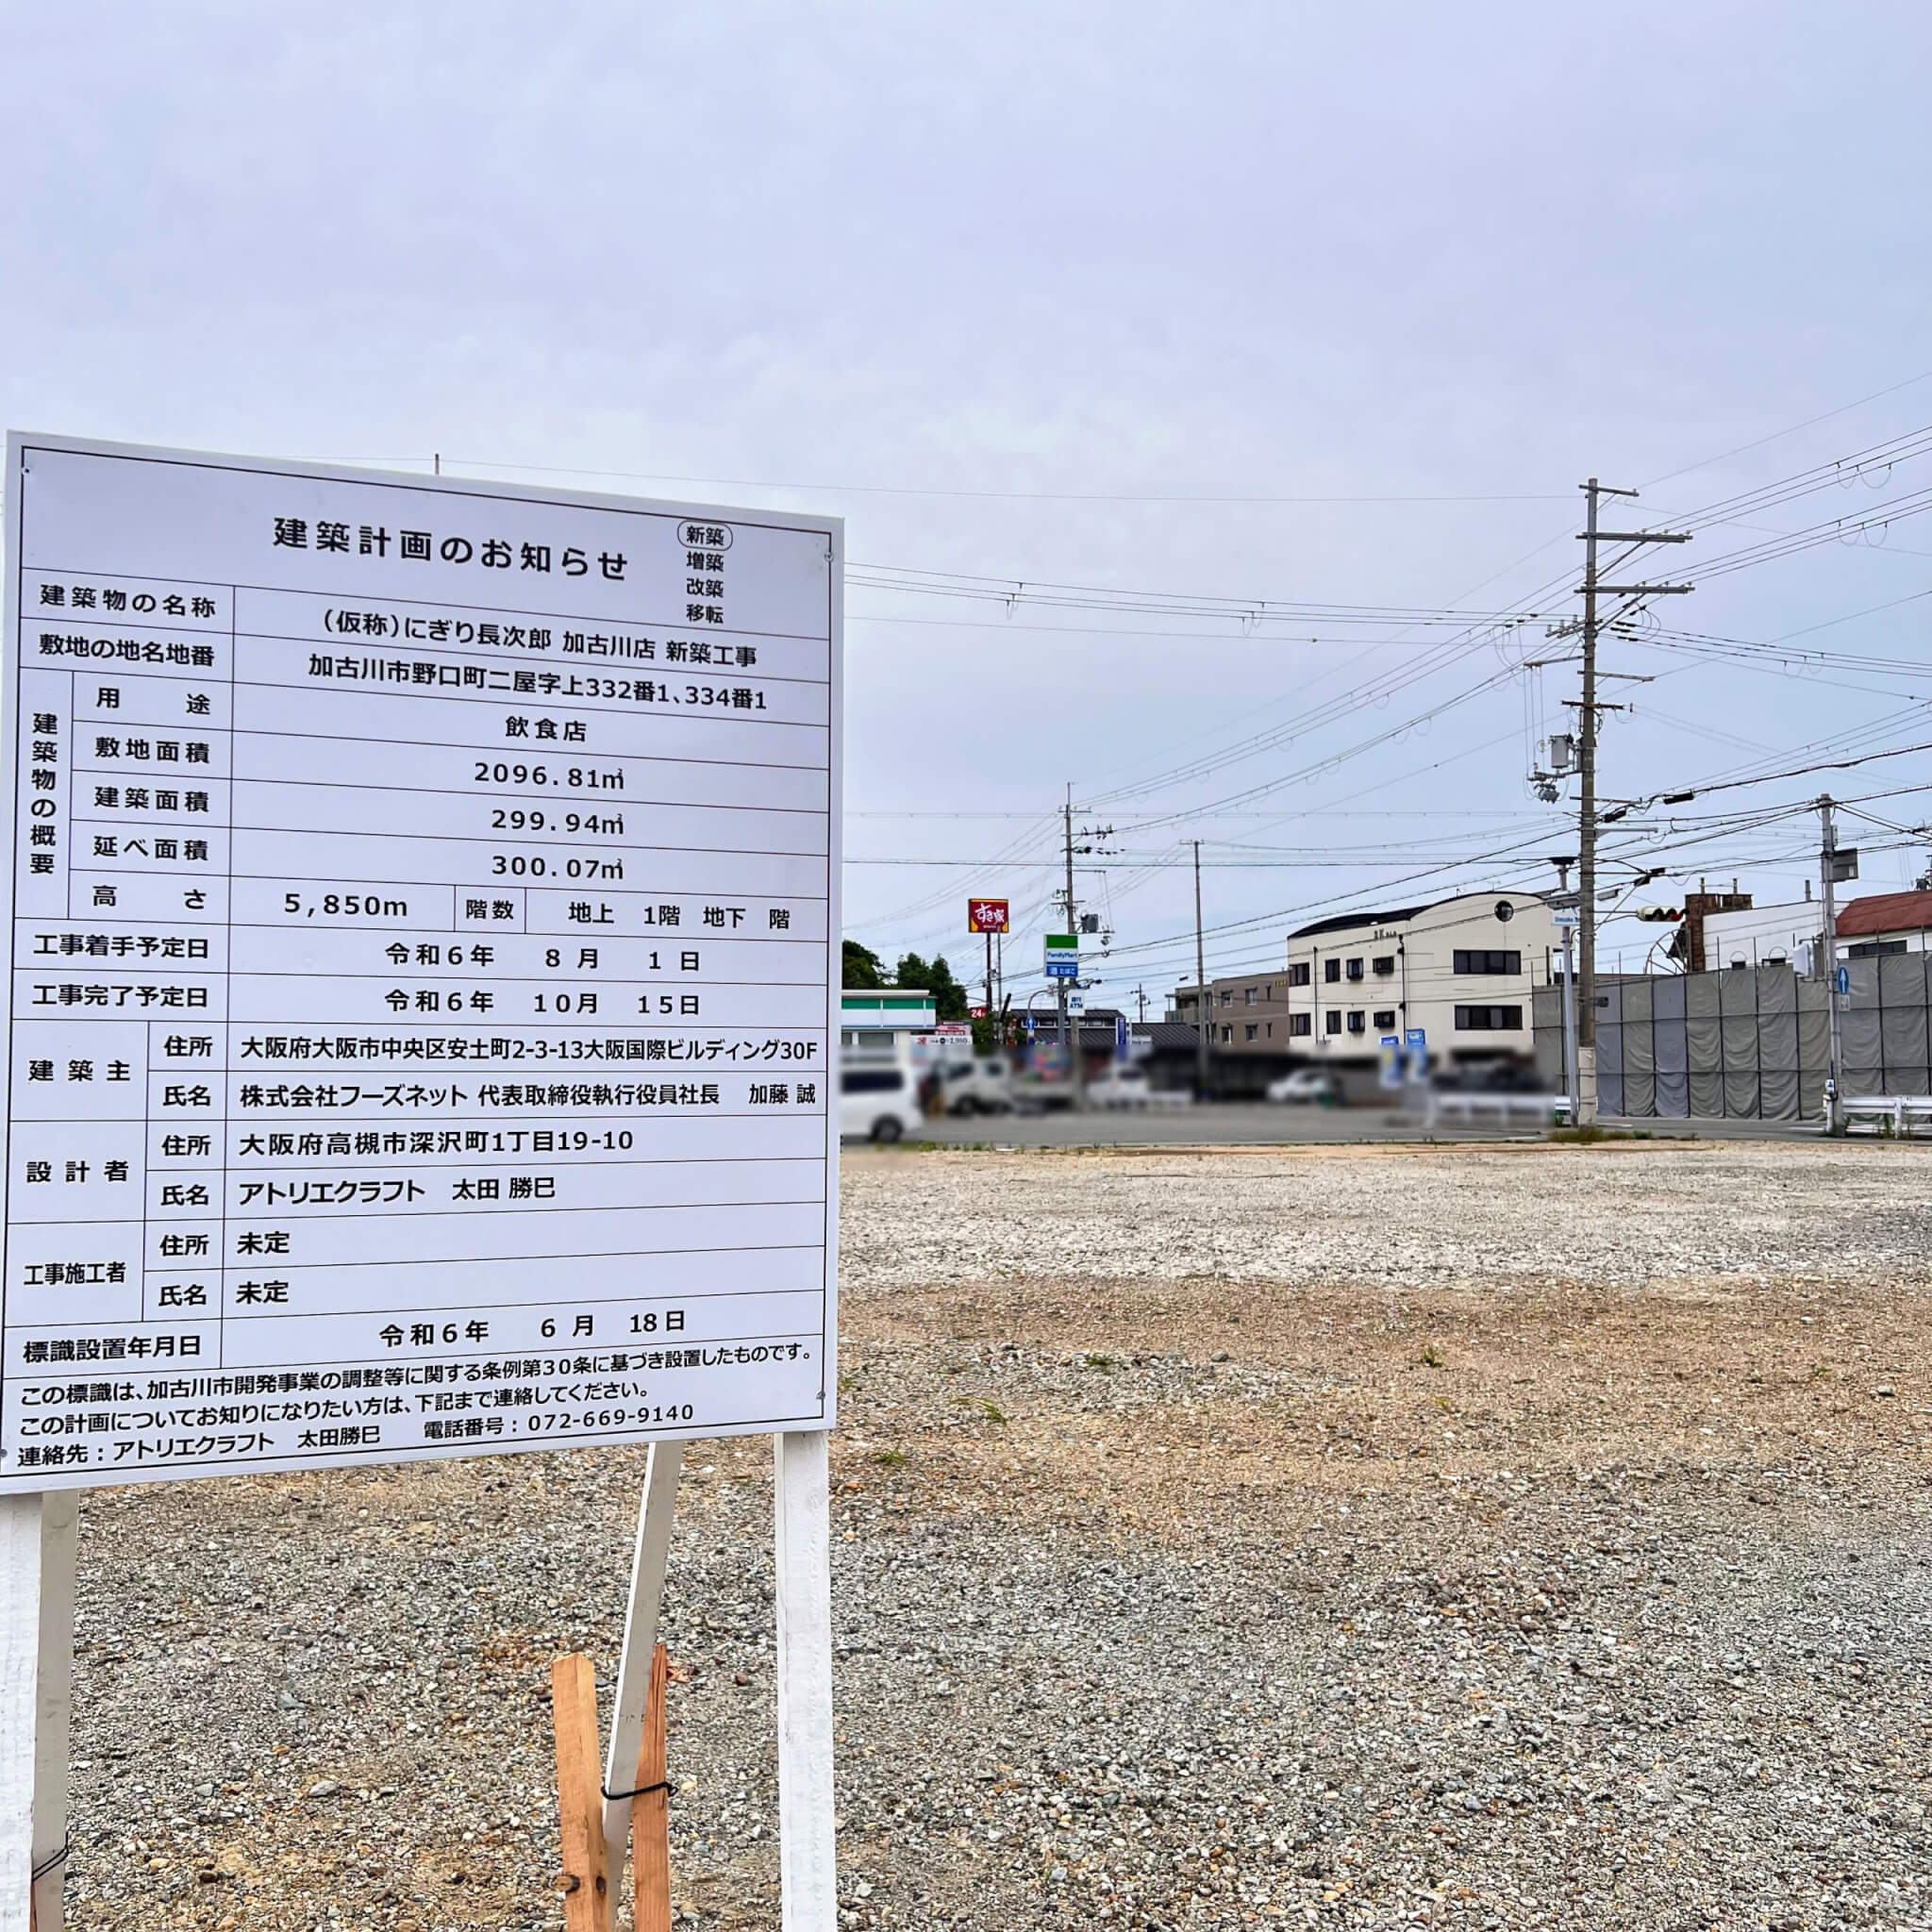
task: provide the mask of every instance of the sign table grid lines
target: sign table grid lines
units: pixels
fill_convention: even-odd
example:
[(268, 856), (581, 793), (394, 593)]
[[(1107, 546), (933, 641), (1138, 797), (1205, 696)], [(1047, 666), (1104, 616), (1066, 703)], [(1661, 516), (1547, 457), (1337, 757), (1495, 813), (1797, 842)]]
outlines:
[[(184, 591), (199, 590), (209, 580), (198, 577), (173, 578), (160, 572), (142, 573), (138, 577), (101, 570), (84, 563), (42, 559), (38, 567), (54, 577), (86, 574), (105, 582), (124, 582), (165, 586)], [(490, 608), (523, 617), (564, 622), (572, 613), (556, 608), (515, 606), (505, 600), (494, 600)], [(814, 643), (823, 642), (823, 632), (759, 631), (746, 626), (733, 626), (731, 634)], [(280, 593), (287, 587), (274, 582), (234, 579), (229, 587), (239, 592)], [(400, 606), (435, 609), (443, 608), (441, 602), (391, 594), (385, 601)], [(365, 473), (356, 473), (356, 480), (419, 487), (415, 480), (400, 476), (377, 479)], [(719, 515), (729, 515), (741, 531), (760, 526), (739, 511), (720, 511)], [(301, 633), (286, 634), (261, 633), (277, 641), (306, 641)], [(22, 439), (23, 448), (75, 447), (42, 442), (38, 439)], [(500, 502), (517, 501), (492, 489), (486, 492), (469, 491)], [(148, 628), (182, 630), (186, 629), (156, 619)], [(800, 526), (791, 525), (764, 525), (769, 529), (792, 529)], [(562, 493), (542, 500), (551, 503), (567, 500)], [(824, 684), (832, 680), (823, 676), (809, 681)], [(640, 510), (627, 513), (655, 515), (659, 512)], [(275, 474), (257, 470), (250, 473), (260, 476)], [(828, 534), (833, 526), (829, 521), (822, 526)], [(130, 454), (129, 460), (149, 460)], [(451, 479), (451, 489), (462, 487)], [(663, 624), (661, 615), (654, 621)]]
[(840, 525), (812, 520), (17, 437), (9, 444), (8, 739), (14, 751), (4, 1286), (0, 1315), (0, 1491), (830, 1424), (836, 1114), (830, 1104), (838, 859)]

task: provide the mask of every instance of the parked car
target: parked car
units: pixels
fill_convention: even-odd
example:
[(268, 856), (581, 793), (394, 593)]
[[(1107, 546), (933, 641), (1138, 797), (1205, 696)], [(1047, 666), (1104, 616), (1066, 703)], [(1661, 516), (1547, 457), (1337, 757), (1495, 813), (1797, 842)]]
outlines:
[(1114, 1108), (1149, 1107), (1155, 1104), (1155, 1095), (1144, 1070), (1139, 1067), (1116, 1065), (1088, 1082), (1086, 1098), (1091, 1106)]
[(1063, 1068), (1036, 1065), (1013, 1080), (1012, 1091), (1015, 1110), (1021, 1114), (1033, 1115), (1071, 1108), (1074, 1101), (1074, 1082)]
[(939, 1100), (945, 1113), (957, 1115), (1010, 1113), (1015, 1106), (1009, 1063), (1002, 1058), (990, 1057), (948, 1064), (942, 1068)]
[(1431, 1085), (1441, 1091), (1536, 1094), (1548, 1093), (1550, 1084), (1533, 1064), (1514, 1059), (1496, 1059), (1439, 1068), (1432, 1076)]
[(1265, 1090), (1265, 1097), (1270, 1103), (1334, 1106), (1340, 1104), (1342, 1094), (1341, 1083), (1335, 1074), (1320, 1068), (1300, 1068), (1270, 1083)]
[(841, 1138), (864, 1138), (882, 1144), (895, 1142), (924, 1123), (917, 1101), (914, 1072), (901, 1064), (851, 1065), (841, 1069), (840, 1126)]

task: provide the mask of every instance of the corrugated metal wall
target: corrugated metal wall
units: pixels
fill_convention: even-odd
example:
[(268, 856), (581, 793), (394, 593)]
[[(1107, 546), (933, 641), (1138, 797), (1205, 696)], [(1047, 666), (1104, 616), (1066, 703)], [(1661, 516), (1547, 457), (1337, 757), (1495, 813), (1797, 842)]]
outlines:
[[(1821, 1115), (1828, 1060), (1828, 1017), (1824, 985), (1781, 965), (1609, 983), (1597, 1014), (1600, 1111), (1624, 1117), (1815, 1118)], [(1932, 1094), (1932, 992), (1926, 974), (1932, 953), (1848, 961), (1851, 990), (1842, 1020), (1846, 1094)]]

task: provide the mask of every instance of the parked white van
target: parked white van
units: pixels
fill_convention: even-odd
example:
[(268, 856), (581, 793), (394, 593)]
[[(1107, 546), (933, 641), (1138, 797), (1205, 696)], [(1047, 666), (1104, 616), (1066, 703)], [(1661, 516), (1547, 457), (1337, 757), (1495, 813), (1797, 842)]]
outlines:
[(924, 1123), (917, 1095), (917, 1074), (910, 1068), (896, 1061), (883, 1060), (848, 1062), (841, 1070), (840, 1122), (841, 1138), (868, 1139), (878, 1143), (893, 1143)]

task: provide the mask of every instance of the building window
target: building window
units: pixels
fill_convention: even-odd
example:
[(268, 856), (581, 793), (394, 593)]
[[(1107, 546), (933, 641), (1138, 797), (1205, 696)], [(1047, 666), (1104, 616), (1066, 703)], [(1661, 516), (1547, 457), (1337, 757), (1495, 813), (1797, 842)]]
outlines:
[(1289, 983), (1291, 987), (1306, 987), (1311, 983), (1311, 971), (1309, 962), (1293, 962), (1289, 969)]
[(1349, 981), (1360, 981), (1364, 975), (1364, 960), (1359, 958), (1352, 958), (1346, 963), (1346, 975)]
[(1330, 984), (1339, 983), (1341, 979), (1341, 960), (1332, 958), (1324, 961), (1324, 981)]
[[(1847, 957), (1851, 958), (1863, 958), (1905, 954), (1909, 947), (1907, 940), (1861, 941), (1847, 946)], [(1732, 963), (1743, 964), (1741, 960)]]
[(1374, 1015), (1374, 1024), (1378, 1031), (1388, 1031), (1393, 1029), (1397, 1023), (1397, 1015), (1395, 1009), (1377, 1009)]
[(1252, 985), (1244, 989), (1244, 1004), (1251, 1006), (1256, 1003), (1258, 990)]
[(1248, 1042), (1254, 1042), (1258, 1038), (1258, 1026), (1253, 1023), (1249, 1023), (1244, 1025), (1244, 1041)]
[(1455, 1010), (1455, 1025), (1457, 1031), (1521, 1031), (1523, 1024), (1523, 1008), (1519, 1006), (1456, 1006)]
[(1324, 1032), (1328, 1035), (1339, 1035), (1341, 1030), (1342, 1021), (1341, 1011), (1331, 1009), (1324, 1016)]
[(1453, 955), (1453, 970), (1456, 974), (1483, 975), (1519, 974), (1522, 971), (1522, 954), (1516, 950), (1456, 949)]
[(1265, 1034), (1267, 1038), (1272, 1039), (1273, 1035), (1273, 1024), (1271, 1020), (1270, 1022), (1265, 1023)]
[(1291, 1038), (1307, 1038), (1312, 1034), (1312, 1015), (1306, 1013), (1297, 1013), (1290, 1016), (1290, 1033)]
[(1366, 1027), (1366, 1017), (1362, 1009), (1352, 1009), (1347, 1016), (1347, 1030), (1352, 1034), (1362, 1034)]
[(1374, 974), (1377, 976), (1392, 976), (1396, 970), (1396, 956), (1376, 956), (1372, 962)]

